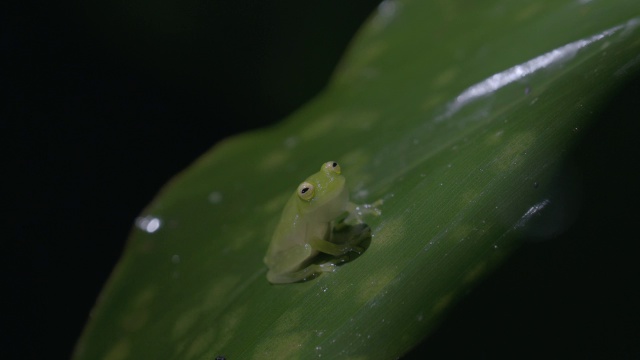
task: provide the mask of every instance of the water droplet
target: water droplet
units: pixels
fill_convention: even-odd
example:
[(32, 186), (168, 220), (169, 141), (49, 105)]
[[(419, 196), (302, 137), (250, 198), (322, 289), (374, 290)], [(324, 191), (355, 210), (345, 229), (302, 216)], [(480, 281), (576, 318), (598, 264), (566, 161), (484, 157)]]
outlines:
[(356, 192), (355, 197), (355, 198), (359, 199), (363, 199), (367, 197), (369, 195), (369, 191), (364, 189)]
[(284, 141), (284, 145), (287, 149), (291, 149), (298, 145), (298, 139), (294, 136), (290, 137), (289, 137)]
[(158, 218), (151, 216), (146, 216), (144, 217), (140, 217), (136, 218), (135, 222), (135, 226), (144, 231), (148, 233), (153, 233), (157, 231), (161, 227), (162, 221)]
[(211, 203), (216, 204), (220, 203), (221, 202), (223, 198), (222, 193), (218, 192), (219, 191), (214, 191), (209, 194), (208, 199)]
[(524, 226), (531, 218), (542, 210), (550, 204), (550, 200), (546, 199), (544, 199), (544, 200), (536, 204), (529, 208), (525, 214), (519, 220), (514, 227), (515, 228), (520, 228)]
[(378, 10), (380, 15), (385, 18), (390, 18), (394, 16), (397, 10), (398, 6), (397, 2), (395, 1), (390, 0), (386, 0), (381, 2), (378, 6)]

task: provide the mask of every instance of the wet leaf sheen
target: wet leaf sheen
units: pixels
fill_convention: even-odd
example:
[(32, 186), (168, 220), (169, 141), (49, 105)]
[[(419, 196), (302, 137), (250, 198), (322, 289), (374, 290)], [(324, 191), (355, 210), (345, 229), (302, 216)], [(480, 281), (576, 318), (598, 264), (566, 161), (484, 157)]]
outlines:
[[(616, 86), (638, 71), (640, 64), (640, 6), (637, 1), (493, 1), (385, 1), (360, 32), (326, 91), (276, 127), (231, 138), (218, 145), (169, 183), (138, 219), (125, 252), (103, 292), (75, 352), (75, 359), (212, 359), (221, 354), (228, 359), (309, 359), (314, 358), (389, 359), (401, 356), (432, 330), (444, 311), (479, 278), (498, 263), (522, 237), (545, 235), (529, 223), (533, 217), (545, 217), (545, 209), (556, 201), (553, 180), (565, 155), (594, 120), (593, 115)], [(381, 216), (365, 218), (374, 235), (366, 252), (337, 270), (307, 282), (277, 286), (268, 284), (262, 259), (285, 202), (299, 182), (329, 160), (340, 161), (353, 201), (361, 203), (384, 199)], [(567, 225), (552, 219), (544, 223), (547, 231)]]

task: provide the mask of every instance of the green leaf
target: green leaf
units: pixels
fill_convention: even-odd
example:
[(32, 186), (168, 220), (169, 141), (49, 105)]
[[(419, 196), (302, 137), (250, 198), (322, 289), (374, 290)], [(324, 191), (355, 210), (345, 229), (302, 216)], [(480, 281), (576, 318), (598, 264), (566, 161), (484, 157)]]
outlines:
[[(636, 1), (505, 1), (465, 2), (385, 1), (359, 34), (326, 91), (278, 126), (225, 140), (170, 182), (137, 220), (125, 253), (103, 292), (75, 352), (75, 359), (211, 359), (223, 354), (228, 359), (297, 359), (322, 358), (387, 359), (402, 355), (434, 329), (444, 312), (478, 279), (496, 266), (523, 237), (547, 236), (534, 221), (559, 198), (551, 186), (565, 156), (589, 126), (613, 89), (640, 67), (640, 7)], [(353, 201), (360, 203), (384, 199), (381, 216), (365, 218), (374, 233), (369, 248), (355, 260), (307, 282), (275, 286), (267, 283), (262, 259), (284, 204), (299, 182), (329, 160), (340, 161)], [(544, 231), (560, 229), (567, 224), (554, 219), (544, 222)]]

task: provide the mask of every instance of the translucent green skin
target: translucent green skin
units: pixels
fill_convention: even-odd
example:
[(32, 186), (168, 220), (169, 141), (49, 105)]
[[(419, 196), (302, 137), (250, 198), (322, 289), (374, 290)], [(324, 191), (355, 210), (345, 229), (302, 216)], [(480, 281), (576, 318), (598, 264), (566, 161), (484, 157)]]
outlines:
[[(332, 226), (331, 222), (344, 213), (353, 211), (355, 205), (349, 202), (348, 190), (345, 185), (345, 178), (341, 175), (339, 166), (334, 162), (327, 162), (321, 167), (320, 171), (308, 177), (292, 195), (285, 206), (265, 257), (264, 261), (269, 269), (267, 276), (268, 281), (275, 284), (281, 284), (301, 281), (321, 272), (333, 271), (340, 259), (333, 260), (322, 264), (310, 264), (310, 260), (321, 252), (337, 256), (343, 255), (350, 251), (359, 251), (357, 247), (350, 244), (335, 244), (330, 241)], [(300, 190), (305, 183), (313, 185), (313, 196), (306, 200), (301, 197)]]

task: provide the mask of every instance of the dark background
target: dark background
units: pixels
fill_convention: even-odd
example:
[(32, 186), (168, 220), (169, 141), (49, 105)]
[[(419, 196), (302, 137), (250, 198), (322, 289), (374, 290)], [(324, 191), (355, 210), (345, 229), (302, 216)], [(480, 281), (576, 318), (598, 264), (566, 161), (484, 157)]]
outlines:
[[(2, 359), (68, 358), (99, 292), (121, 252), (134, 219), (164, 183), (225, 136), (277, 122), (320, 91), (355, 31), (377, 5), (374, 0), (305, 2), (281, 1), (191, 2), (136, 0), (111, 2), (59, 3), (8, 2), (0, 13), (0, 127), (4, 149), (5, 206), (1, 280), (5, 304), (0, 329)], [(632, 134), (638, 134), (638, 112), (632, 104), (640, 88), (637, 80), (629, 82), (600, 114), (604, 119), (569, 160), (583, 177), (582, 206), (576, 225), (560, 237), (541, 243), (527, 243), (494, 275), (461, 302), (437, 333), (406, 357), (411, 358), (460, 356), (486, 358), (561, 354), (552, 350), (560, 346), (564, 354), (590, 358), (640, 358), (639, 280), (636, 193), (638, 174), (633, 171), (638, 148)]]
[(532, 236), (524, 239), (524, 243), (493, 275), (486, 278), (456, 306), (436, 332), (408, 355), (407, 360), (428, 359), (640, 359), (640, 210), (640, 173), (639, 169), (640, 141), (640, 110), (637, 103), (640, 92), (640, 77), (634, 76), (611, 94), (610, 102), (593, 114), (595, 123), (564, 161), (563, 170), (556, 178), (553, 198), (561, 200), (550, 204), (534, 222), (541, 228), (552, 228), (556, 218), (567, 216), (574, 219), (564, 231), (549, 237)]
[(378, 3), (374, 0), (346, 1), (209, 1), (125, 0), (109, 2), (8, 2), (0, 10), (0, 120), (4, 154), (4, 177), (10, 180), (2, 199), (5, 206), (1, 278), (5, 305), (1, 322), (1, 359), (37, 359), (68, 358), (98, 294), (119, 257), (135, 217), (149, 203), (161, 186), (224, 137), (279, 121), (321, 90), (354, 33)]

